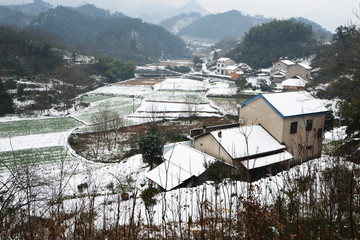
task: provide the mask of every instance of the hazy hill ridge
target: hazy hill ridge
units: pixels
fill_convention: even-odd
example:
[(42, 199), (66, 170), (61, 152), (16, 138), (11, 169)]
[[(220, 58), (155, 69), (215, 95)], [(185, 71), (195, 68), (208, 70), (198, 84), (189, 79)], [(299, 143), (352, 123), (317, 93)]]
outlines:
[(193, 12), (189, 12), (191, 13), (183, 13), (179, 15), (165, 20), (159, 23), (160, 27), (161, 26), (170, 32), (174, 34), (177, 34), (178, 32), (192, 24), (193, 22), (202, 17), (201, 16), (199, 13)]
[[(246, 15), (237, 10), (232, 10), (227, 12), (216, 14), (212, 14), (201, 17), (200, 14), (192, 13), (185, 14), (185, 13), (176, 16), (163, 21), (158, 24), (171, 32), (180, 36), (184, 36), (196, 38), (204, 38), (218, 41), (226, 39), (241, 39), (247, 31), (248, 32), (252, 27), (265, 23), (270, 22), (273, 18), (265, 18), (262, 16), (254, 16)], [(310, 20), (299, 17), (293, 19), (299, 22), (311, 25), (314, 32), (320, 37), (331, 41), (332, 34), (320, 25)]]
[(85, 14), (78, 10), (65, 7), (57, 7), (39, 15), (39, 17), (35, 18), (30, 25), (32, 28), (50, 33), (61, 38), (67, 43), (75, 47), (80, 45), (88, 49), (92, 49), (95, 53), (137, 62), (143, 62), (152, 61), (161, 58), (170, 58), (183, 57), (188, 55), (185, 43), (178, 37), (168, 32), (164, 29), (156, 25), (145, 23), (141, 20), (127, 17), (123, 15), (119, 16), (109, 15), (108, 12), (102, 12), (92, 6), (86, 6), (92, 8), (92, 14)]
[(9, 5), (8, 7), (13, 10), (21, 12), (27, 15), (34, 16), (36, 16), (43, 12), (44, 12), (54, 7), (50, 4), (44, 1), (40, 0), (33, 0), (33, 3), (14, 5)]
[(241, 38), (245, 32), (246, 32), (252, 27), (267, 22), (271, 20), (270, 18), (265, 18), (261, 16), (254, 16), (247, 15), (235, 10), (217, 14), (211, 14), (198, 19), (191, 24), (185, 28), (181, 29), (178, 33), (179, 36), (188, 36), (198, 38), (204, 38), (216, 40), (221, 40), (231, 38)]

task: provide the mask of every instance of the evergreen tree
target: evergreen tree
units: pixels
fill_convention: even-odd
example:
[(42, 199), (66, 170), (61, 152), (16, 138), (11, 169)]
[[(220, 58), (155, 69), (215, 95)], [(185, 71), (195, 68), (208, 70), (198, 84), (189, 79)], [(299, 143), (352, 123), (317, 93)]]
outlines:
[(162, 135), (156, 127), (151, 127), (151, 129), (144, 134), (141, 135), (139, 141), (139, 148), (142, 155), (143, 161), (144, 162), (150, 165), (150, 169), (152, 169), (163, 162), (163, 152), (164, 140)]
[(11, 96), (7, 93), (3, 83), (0, 79), (0, 116), (1, 116), (8, 113), (13, 113), (14, 111), (13, 102)]

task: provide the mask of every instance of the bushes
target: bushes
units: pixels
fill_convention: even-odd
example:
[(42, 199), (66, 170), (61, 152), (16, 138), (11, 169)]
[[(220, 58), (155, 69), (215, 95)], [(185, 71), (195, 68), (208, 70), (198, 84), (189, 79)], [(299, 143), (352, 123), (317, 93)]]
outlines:
[(169, 69), (167, 70), (183, 73), (188, 73), (192, 70), (188, 67), (184, 66), (173, 66), (173, 67), (169, 65), (165, 67), (167, 68), (165, 69)]

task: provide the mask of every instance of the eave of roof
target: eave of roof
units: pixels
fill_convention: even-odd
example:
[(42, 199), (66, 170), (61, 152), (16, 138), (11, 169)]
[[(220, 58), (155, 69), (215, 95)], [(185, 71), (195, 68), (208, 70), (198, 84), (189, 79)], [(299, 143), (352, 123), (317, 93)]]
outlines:
[(240, 107), (242, 107), (251, 102), (259, 98), (262, 98), (275, 112), (279, 114), (281, 118), (291, 118), (303, 116), (307, 116), (314, 115), (323, 114), (329, 112), (328, 110), (324, 111), (315, 112), (309, 113), (298, 114), (289, 116), (285, 116), (274, 106), (261, 94), (258, 95), (240, 104)]

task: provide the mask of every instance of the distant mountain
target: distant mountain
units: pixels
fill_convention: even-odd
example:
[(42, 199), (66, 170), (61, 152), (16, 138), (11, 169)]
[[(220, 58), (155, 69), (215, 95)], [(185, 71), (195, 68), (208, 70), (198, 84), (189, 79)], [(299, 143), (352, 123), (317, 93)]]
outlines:
[(332, 39), (333, 34), (329, 31), (320, 25), (312, 21), (305, 18), (299, 17), (293, 19), (297, 20), (296, 21), (305, 23), (306, 24), (311, 25), (316, 38), (319, 39), (323, 39), (331, 41)]
[[(86, 49), (91, 49), (94, 54), (100, 54), (123, 59), (124, 60), (131, 60), (140, 63), (151, 61), (161, 58), (175, 58), (187, 56), (188, 54), (185, 43), (178, 37), (168, 32), (161, 27), (155, 25), (142, 22), (143, 20), (126, 17), (99, 17), (105, 13), (96, 10), (91, 5), (92, 14), (85, 14), (77, 10), (64, 7), (57, 7), (39, 15), (39, 17), (33, 20), (30, 26), (35, 29), (47, 32), (58, 37), (62, 38), (64, 42), (75, 47), (80, 46)], [(96, 15), (97, 17), (91, 16)]]
[(29, 24), (33, 18), (33, 17), (30, 16), (25, 14), (22, 12), (15, 10), (12, 9), (8, 7), (2, 6), (0, 6), (0, 24), (5, 25), (25, 26)]
[(179, 8), (177, 8), (170, 13), (170, 15), (175, 16), (183, 13), (187, 13), (194, 12), (198, 13), (203, 16), (208, 15), (209, 13), (206, 9), (195, 0), (191, 0), (183, 6)]
[(110, 17), (127, 17), (123, 14), (118, 12), (112, 13), (108, 10), (101, 9), (92, 4), (86, 4), (81, 6), (73, 8), (75, 10), (79, 12), (83, 13), (88, 16), (93, 17), (107, 18)]
[(183, 13), (174, 17), (167, 19), (159, 23), (158, 25), (161, 26), (170, 32), (174, 34), (176, 34), (183, 29), (187, 27), (195, 21), (201, 18), (201, 14), (195, 12), (192, 12), (188, 13)]
[(32, 3), (17, 5), (9, 5), (8, 7), (14, 10), (19, 11), (27, 15), (32, 16), (38, 16), (40, 13), (48, 11), (49, 9), (53, 7), (52, 5), (48, 3), (41, 0), (33, 0), (33, 2)]
[(191, 0), (191, 1), (180, 7), (175, 7), (171, 5), (164, 3), (153, 3), (149, 4), (143, 3), (139, 4), (136, 8), (133, 5), (133, 11), (129, 12), (130, 16), (136, 17), (140, 17), (142, 19), (147, 22), (154, 23), (159, 23), (164, 20), (178, 15), (184, 13), (195, 12), (199, 13), (203, 16), (210, 13), (195, 0)]
[(269, 18), (264, 18), (261, 16), (255, 16), (245, 15), (238, 11), (233, 10), (224, 13), (214, 14), (208, 15), (198, 19), (188, 26), (178, 32), (177, 36), (187, 36), (197, 38), (204, 38), (214, 40), (221, 40), (225, 39), (234, 38), (238, 39), (243, 37), (244, 33), (248, 31), (252, 27), (272, 20)]

